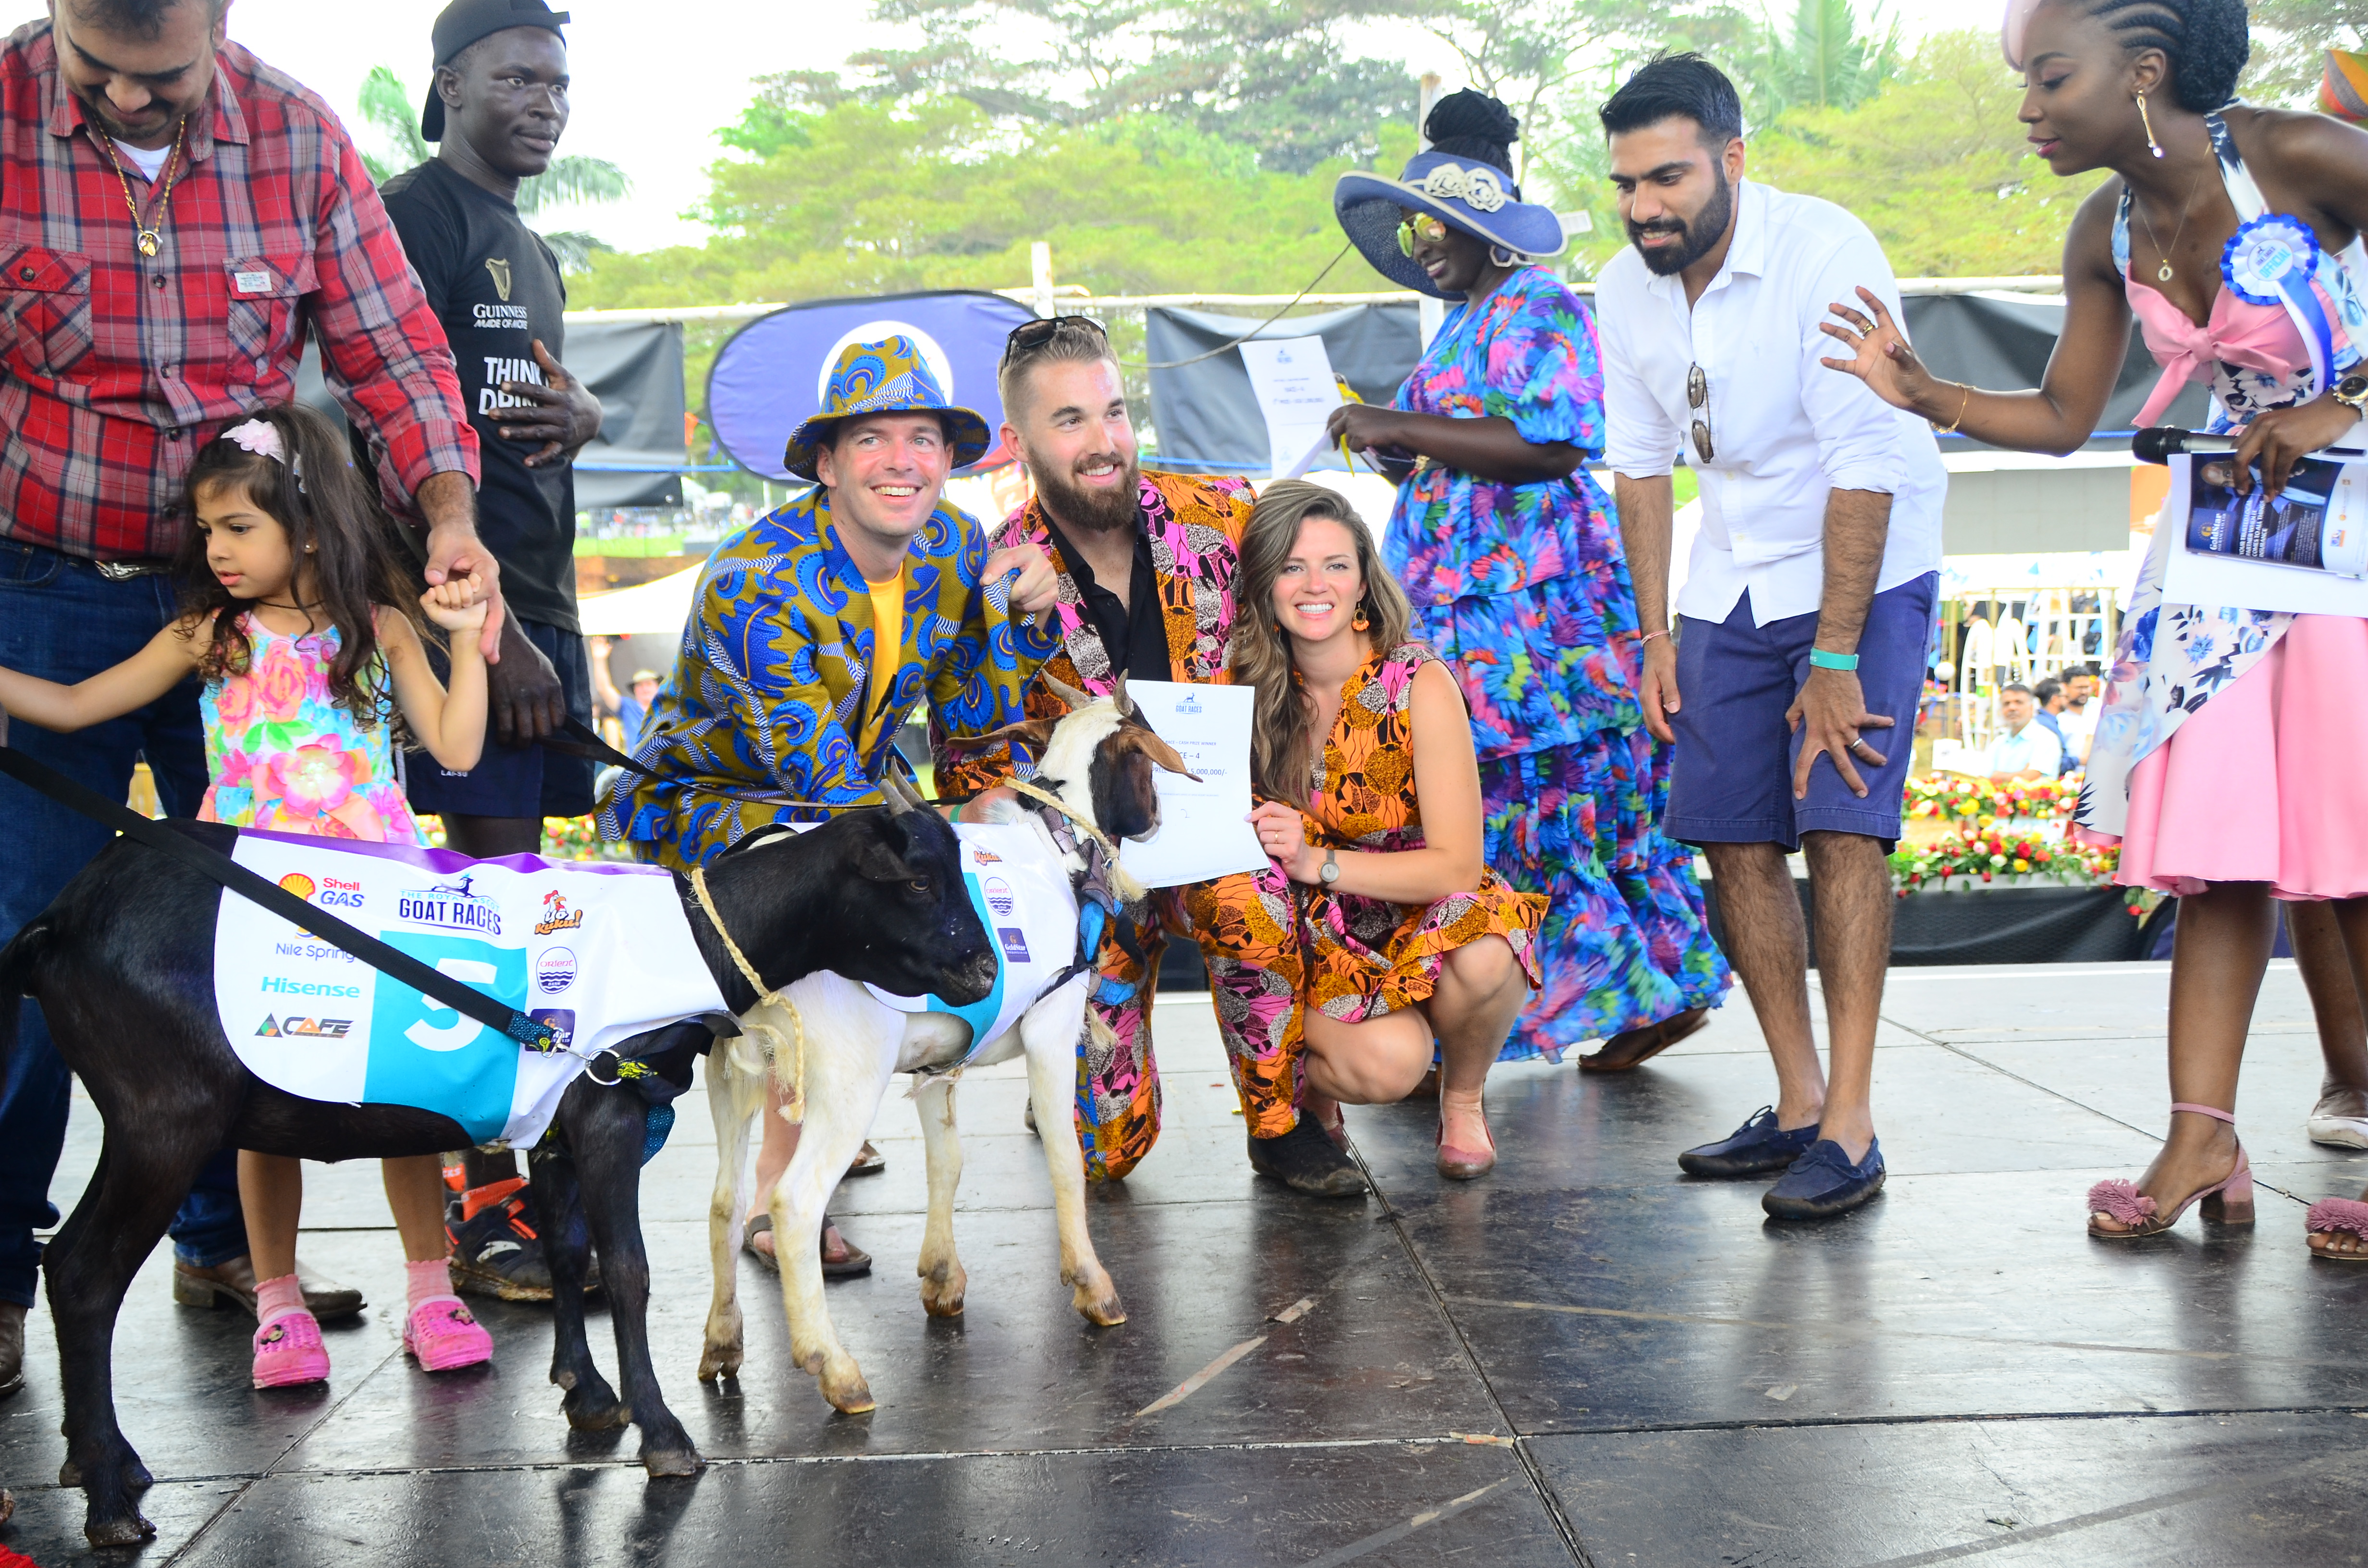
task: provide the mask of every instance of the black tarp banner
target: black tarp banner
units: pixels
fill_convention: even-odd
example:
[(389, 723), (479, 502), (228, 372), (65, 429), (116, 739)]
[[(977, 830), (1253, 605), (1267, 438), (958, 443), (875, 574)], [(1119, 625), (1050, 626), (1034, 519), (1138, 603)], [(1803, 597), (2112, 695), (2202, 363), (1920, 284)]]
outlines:
[[(579, 511), (598, 512), (616, 507), (680, 506), (682, 501), (679, 470), (685, 462), (684, 341), (682, 325), (674, 322), (575, 322), (568, 324), (564, 362), (603, 403), (603, 429), (575, 459), (575, 497)], [(343, 412), (324, 386), (317, 342), (308, 341), (296, 381), (296, 399), (346, 426)]]
[[(1910, 296), (1904, 301), (1909, 336), (1934, 372), (1947, 380), (2000, 391), (2038, 386), (2059, 334), (2064, 307), (2059, 298), (1998, 292)], [(1177, 369), (1150, 371), (1152, 412), (1160, 467), (1264, 474), (1269, 456), (1266, 427), (1239, 354), (1229, 350)], [(1321, 335), (1334, 369), (1369, 403), (1389, 403), (1419, 358), (1417, 305), (1410, 301), (1363, 305), (1278, 322), (1256, 335), (1265, 339)], [(1189, 359), (1252, 331), (1261, 319), (1155, 306), (1145, 312), (1149, 358), (1155, 365)], [(2122, 444), (2160, 371), (2133, 332), (2117, 383), (2091, 444), (2105, 447)], [(2190, 386), (2164, 416), (2167, 423), (2198, 428), (2205, 419), (2205, 390)], [(1941, 440), (1943, 453), (1988, 449), (1980, 443), (1952, 436)], [(1319, 466), (1339, 468), (1337, 455)]]

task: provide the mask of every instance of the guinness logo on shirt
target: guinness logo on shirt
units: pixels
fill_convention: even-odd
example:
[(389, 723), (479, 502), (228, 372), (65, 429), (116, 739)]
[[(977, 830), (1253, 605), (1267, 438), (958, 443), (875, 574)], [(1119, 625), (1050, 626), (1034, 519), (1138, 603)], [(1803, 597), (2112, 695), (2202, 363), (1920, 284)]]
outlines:
[(510, 298), (512, 284), (510, 263), (506, 259), (487, 257), (485, 266), (494, 282), (501, 301), (507, 302)]

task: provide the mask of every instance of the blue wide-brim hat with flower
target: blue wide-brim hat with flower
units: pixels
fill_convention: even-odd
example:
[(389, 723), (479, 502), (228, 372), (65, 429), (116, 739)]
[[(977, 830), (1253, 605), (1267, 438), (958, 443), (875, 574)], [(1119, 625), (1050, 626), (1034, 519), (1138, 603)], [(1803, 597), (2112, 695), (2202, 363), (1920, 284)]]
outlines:
[(970, 466), (985, 454), (992, 441), (986, 420), (975, 411), (951, 404), (913, 338), (898, 334), (877, 342), (851, 344), (842, 350), (832, 369), (821, 410), (800, 424), (785, 447), (784, 464), (791, 475), (819, 483), (815, 466), (816, 452), (837, 424), (849, 417), (888, 413), (933, 413), (940, 415), (947, 426), (955, 469)]
[(1559, 255), (1566, 244), (1560, 221), (1547, 206), (1521, 201), (1520, 187), (1501, 171), (1478, 159), (1449, 153), (1423, 153), (1413, 158), (1396, 181), (1366, 171), (1341, 175), (1333, 192), (1336, 215), (1349, 239), (1376, 270), (1407, 287), (1437, 298), (1461, 299), (1440, 289), (1416, 262), (1401, 251), (1395, 235), (1406, 208), (1427, 212), (1488, 244), (1501, 247), (1526, 261)]

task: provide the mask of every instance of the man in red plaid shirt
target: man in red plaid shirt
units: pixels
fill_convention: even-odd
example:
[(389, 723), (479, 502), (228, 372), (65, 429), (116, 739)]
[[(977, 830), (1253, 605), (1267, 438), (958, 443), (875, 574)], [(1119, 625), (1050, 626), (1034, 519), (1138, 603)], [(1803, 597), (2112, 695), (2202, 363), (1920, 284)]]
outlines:
[[(227, 424), (291, 397), (306, 333), (320, 340), (329, 385), (377, 459), (386, 504), (426, 533), (427, 581), (498, 569), (476, 536), (473, 499), (479, 460), (447, 344), (357, 153), (326, 104), (225, 39), (224, 0), (53, 0), (51, 18), (21, 28), (0, 45), (0, 665), (72, 683), (124, 660), (158, 632), (175, 608), (171, 564), (191, 529), (180, 491), (195, 453)], [(58, 1221), (47, 1195), (65, 1129), (70, 1087), (37, 1006), (28, 1001), (0, 1096), (0, 1396), (21, 1387), (22, 1331), (40, 1251), (32, 1232)], [(66, 736), (20, 725), (8, 743), (118, 800), (143, 756), (169, 814), (193, 816), (208, 779), (194, 681), (136, 715)], [(107, 837), (104, 830), (12, 781), (0, 780), (0, 932), (13, 931), (43, 908)], [(254, 1302), (233, 1162), (216, 1159), (175, 1221), (177, 1299)], [(359, 1309), (359, 1295), (305, 1279), (315, 1315)], [(489, 658), (497, 635), (498, 605), (484, 633)]]

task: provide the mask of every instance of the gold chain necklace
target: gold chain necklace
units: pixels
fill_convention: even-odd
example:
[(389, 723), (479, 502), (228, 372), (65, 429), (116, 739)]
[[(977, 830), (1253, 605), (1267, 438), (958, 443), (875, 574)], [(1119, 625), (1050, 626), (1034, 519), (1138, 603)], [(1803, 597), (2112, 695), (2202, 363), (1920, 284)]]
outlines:
[(113, 144), (113, 139), (101, 128), (94, 126), (100, 147), (116, 172), (135, 228), (135, 244), (141, 255), (151, 258), (158, 255), (162, 244), (159, 229), (168, 207), (186, 141), (187, 116), (177, 125), (174, 146), (164, 173), (163, 188), (156, 204), (154, 225), (144, 219)]
[[(2142, 204), (2133, 199), (2133, 205), (2146, 227), (2150, 242), (2154, 244), (2161, 259), (2157, 274), (2158, 282), (2168, 283), (2172, 280), (2174, 274), (2169, 250), (2162, 246), (2149, 219), (2146, 214)], [(2181, 235), (2204, 175), (2210, 171), (2211, 165), (2208, 161), (2203, 169), (2199, 172), (2183, 209), (2171, 244), (2174, 248)]]

